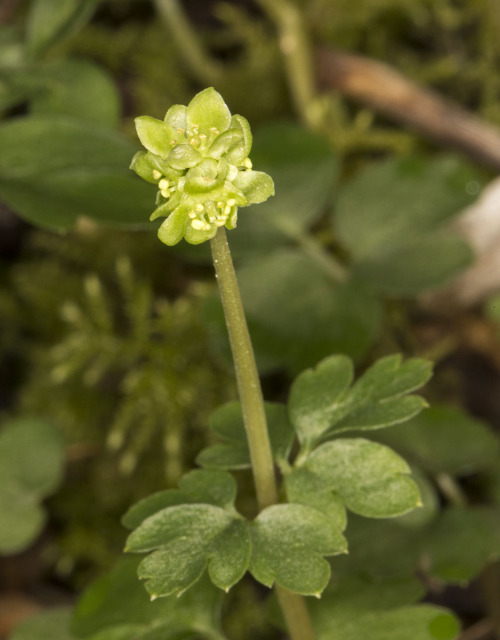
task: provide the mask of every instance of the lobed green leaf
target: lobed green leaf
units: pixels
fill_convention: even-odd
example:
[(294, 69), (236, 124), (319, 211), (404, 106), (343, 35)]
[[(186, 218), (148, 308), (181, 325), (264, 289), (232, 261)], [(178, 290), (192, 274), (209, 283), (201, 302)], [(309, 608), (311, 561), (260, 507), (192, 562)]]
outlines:
[(251, 530), (253, 547), (249, 570), (258, 581), (269, 587), (276, 583), (291, 591), (305, 595), (320, 595), (328, 583), (330, 576), (330, 566), (323, 556), (346, 553), (347, 544), (340, 531), (323, 515), (315, 509), (300, 504), (273, 505), (260, 513), (254, 522)]
[(304, 465), (311, 472), (322, 482), (325, 487), (339, 494), (348, 509), (364, 517), (383, 518), (398, 516), (413, 509), (421, 504), (418, 487), (408, 475), (411, 471), (405, 461), (389, 448), (360, 438), (354, 439), (340, 439), (321, 445), (310, 454)]
[(400, 354), (381, 358), (375, 363), (349, 388), (352, 378), (352, 365), (349, 359), (344, 356), (332, 356), (324, 360), (314, 369), (303, 372), (293, 384), (289, 401), (290, 417), (302, 444), (310, 447), (324, 437), (350, 430), (365, 429), (377, 429), (406, 421), (414, 416), (427, 406), (425, 401), (418, 396), (402, 397), (426, 383), (431, 374), (431, 363), (414, 357), (402, 363)]

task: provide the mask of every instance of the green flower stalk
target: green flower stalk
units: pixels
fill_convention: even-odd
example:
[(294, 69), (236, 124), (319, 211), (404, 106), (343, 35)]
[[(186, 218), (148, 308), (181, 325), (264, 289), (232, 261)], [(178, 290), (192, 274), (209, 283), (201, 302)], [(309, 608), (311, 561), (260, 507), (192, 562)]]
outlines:
[(132, 160), (131, 167), (140, 177), (157, 186), (156, 208), (150, 219), (166, 217), (158, 232), (159, 239), (167, 245), (176, 245), (183, 237), (189, 244), (199, 244), (214, 237), (219, 227), (234, 228), (237, 222), (238, 208), (265, 201), (274, 194), (274, 185), (270, 176), (265, 173), (253, 170), (249, 155), (252, 144), (252, 135), (248, 121), (240, 115), (232, 115), (220, 94), (212, 88), (207, 88), (196, 95), (187, 106), (173, 105), (167, 112), (163, 121), (147, 116), (135, 118), (138, 137), (147, 151), (139, 151)]

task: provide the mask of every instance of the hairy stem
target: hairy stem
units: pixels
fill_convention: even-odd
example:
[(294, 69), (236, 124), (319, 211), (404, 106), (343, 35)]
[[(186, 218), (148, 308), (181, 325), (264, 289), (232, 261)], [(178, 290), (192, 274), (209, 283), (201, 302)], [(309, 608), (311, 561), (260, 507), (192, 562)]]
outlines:
[[(261, 510), (277, 502), (278, 497), (271, 449), (260, 382), (237, 281), (224, 227), (221, 227), (211, 242), (212, 255), (232, 351), (237, 383), (249, 447), (258, 504)], [(277, 587), (277, 593), (281, 608), (292, 640), (314, 640), (314, 634), (305, 602), (302, 597)]]
[(203, 84), (216, 84), (221, 75), (222, 71), (219, 66), (201, 44), (197, 35), (192, 28), (181, 7), (177, 0), (154, 0), (158, 13), (169, 30), (172, 38), (182, 55), (184, 61), (187, 65), (196, 79)]

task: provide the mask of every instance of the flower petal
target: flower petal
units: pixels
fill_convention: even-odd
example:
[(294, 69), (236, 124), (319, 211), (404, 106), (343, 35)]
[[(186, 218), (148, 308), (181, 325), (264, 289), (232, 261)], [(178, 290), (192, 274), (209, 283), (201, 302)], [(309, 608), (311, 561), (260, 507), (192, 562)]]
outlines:
[(165, 245), (172, 246), (178, 243), (183, 237), (189, 224), (189, 219), (187, 213), (188, 208), (184, 205), (179, 205), (161, 225), (158, 231), (158, 237)]
[(274, 183), (271, 177), (267, 173), (256, 171), (248, 170), (239, 172), (233, 183), (236, 187), (242, 191), (247, 200), (246, 206), (252, 204), (260, 203), (264, 201), (275, 194)]
[(149, 116), (142, 116), (134, 119), (138, 136), (144, 147), (149, 151), (165, 159), (172, 149), (171, 143), (174, 133), (171, 127), (165, 122)]
[(221, 95), (212, 88), (207, 88), (199, 93), (192, 99), (187, 108), (187, 121), (188, 129), (198, 126), (198, 132), (209, 136), (212, 128), (216, 129), (220, 133), (225, 132), (229, 127), (231, 119), (231, 114)]

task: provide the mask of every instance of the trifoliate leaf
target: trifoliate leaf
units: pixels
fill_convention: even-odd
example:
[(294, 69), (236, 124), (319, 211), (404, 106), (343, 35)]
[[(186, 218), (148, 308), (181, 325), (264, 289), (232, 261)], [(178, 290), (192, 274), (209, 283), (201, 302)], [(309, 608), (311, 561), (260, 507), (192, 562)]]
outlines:
[(424, 360), (414, 358), (402, 363), (400, 355), (392, 355), (381, 359), (371, 366), (357, 382), (348, 390), (352, 375), (352, 365), (345, 356), (331, 356), (320, 363), (315, 370), (308, 370), (299, 376), (292, 387), (290, 402), (290, 416), (301, 442), (310, 446), (327, 435), (355, 429), (377, 429), (399, 423), (409, 419), (421, 411), (427, 404), (419, 396), (401, 397), (426, 383), (431, 374), (431, 364)]
[(258, 581), (269, 587), (276, 583), (291, 591), (305, 595), (320, 595), (330, 579), (330, 566), (323, 556), (345, 553), (347, 549), (346, 541), (339, 530), (333, 526), (327, 518), (315, 509), (300, 504), (273, 505), (260, 513), (251, 527), (253, 549), (249, 570)]
[(223, 508), (232, 508), (236, 495), (236, 483), (232, 475), (226, 472), (217, 470), (195, 470), (182, 477), (179, 483), (179, 489), (170, 489), (155, 493), (141, 500), (130, 508), (122, 519), (122, 524), (129, 529), (135, 529), (148, 517), (167, 507), (189, 503), (193, 504), (206, 503)]
[(152, 598), (183, 592), (198, 581), (207, 567), (212, 581), (220, 588), (227, 590), (242, 578), (248, 567), (251, 550), (250, 537), (246, 523), (224, 509), (207, 504), (187, 504), (167, 508), (146, 519), (128, 538), (126, 550), (132, 552), (155, 551), (140, 563), (139, 578), (146, 580), (145, 586)]
[(304, 466), (321, 480), (325, 487), (338, 493), (348, 509), (365, 517), (382, 518), (397, 516), (407, 512), (421, 504), (417, 484), (407, 475), (411, 472), (405, 461), (389, 448), (360, 438), (354, 439), (340, 439), (321, 445), (310, 454)]
[[(210, 428), (221, 438), (227, 442), (209, 447), (201, 452), (197, 458), (197, 463), (208, 468), (229, 469), (241, 469), (250, 467), (250, 457), (240, 402), (230, 402), (217, 409), (210, 418)], [(264, 404), (268, 428), (273, 457), (280, 466), (287, 461), (294, 438), (294, 433), (287, 414), (286, 407), (278, 403), (266, 403)]]

